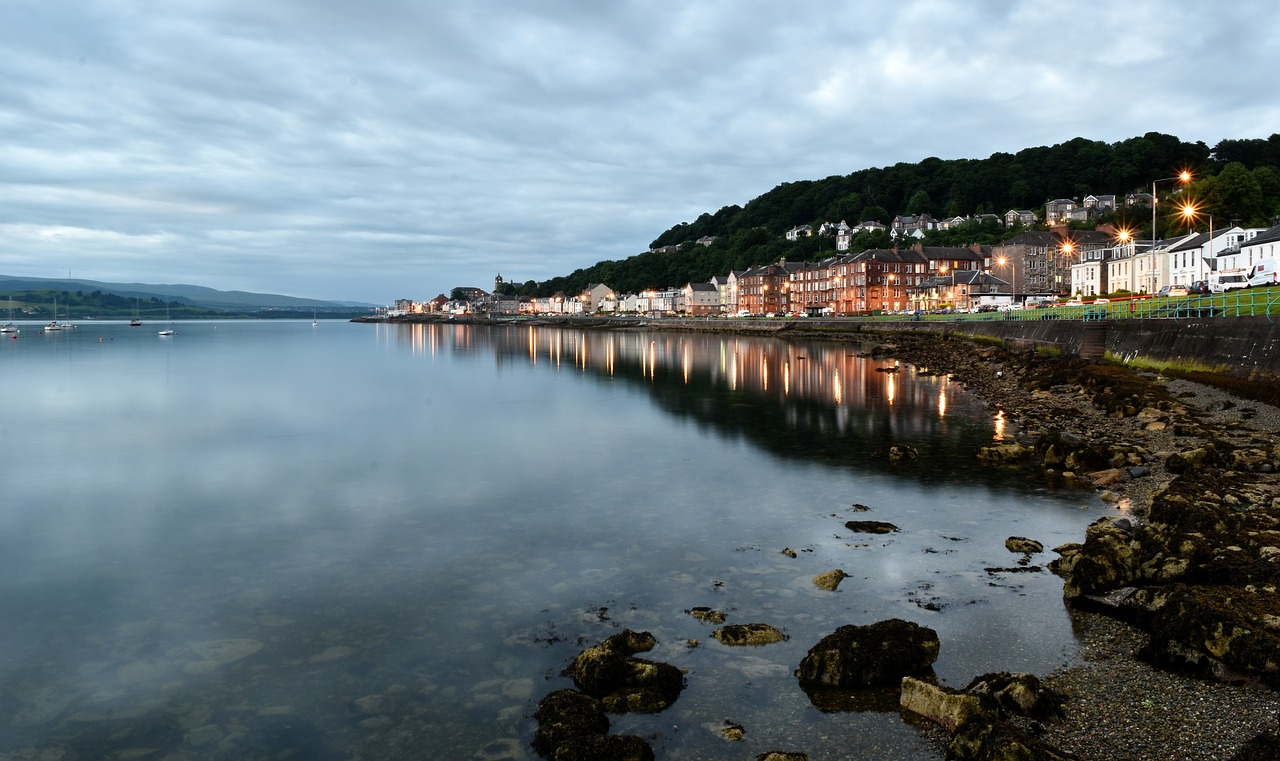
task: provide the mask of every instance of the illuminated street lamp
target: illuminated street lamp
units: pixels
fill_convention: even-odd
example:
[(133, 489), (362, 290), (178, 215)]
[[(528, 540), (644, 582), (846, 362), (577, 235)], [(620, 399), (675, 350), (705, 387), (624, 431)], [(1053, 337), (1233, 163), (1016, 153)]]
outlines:
[(1177, 180), (1185, 185), (1191, 181), (1193, 175), (1188, 171), (1184, 170), (1177, 176), (1166, 178), (1161, 178), (1152, 182), (1152, 236), (1151, 251), (1152, 265), (1151, 272), (1152, 282), (1151, 293), (1155, 294), (1157, 281), (1157, 273), (1155, 253), (1156, 241), (1156, 225), (1157, 221), (1156, 210), (1157, 205), (1156, 186), (1158, 182)]
[(1016, 268), (1011, 259), (1002, 256), (997, 259), (997, 266), (1002, 267), (1009, 263), (1012, 276), (1012, 289), (1011, 294), (1010, 309), (1012, 309), (1013, 305), (1016, 301)]
[[(1183, 216), (1187, 221), (1190, 229), (1195, 220), (1201, 213), (1199, 209), (1193, 204), (1189, 202), (1183, 205), (1181, 212)], [(1212, 263), (1213, 253), (1213, 217), (1211, 213), (1205, 213), (1209, 221), (1209, 232), (1208, 245), (1209, 249), (1208, 258)]]

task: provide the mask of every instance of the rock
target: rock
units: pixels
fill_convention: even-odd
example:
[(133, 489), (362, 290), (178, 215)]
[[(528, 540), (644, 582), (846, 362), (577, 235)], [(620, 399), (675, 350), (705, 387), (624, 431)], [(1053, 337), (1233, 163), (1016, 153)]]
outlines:
[(708, 607), (700, 607), (702, 606), (689, 609), (684, 612), (703, 622), (714, 624), (723, 624), (726, 619), (726, 614), (720, 611), (714, 610)]
[(632, 657), (634, 653), (648, 651), (657, 643), (651, 633), (626, 630), (610, 637), (600, 644), (583, 650), (563, 674), (572, 677), (576, 686), (587, 694), (600, 700), (606, 710), (616, 713), (633, 712), (655, 712), (663, 710), (675, 701), (684, 687), (683, 673), (673, 666)]
[(887, 459), (892, 463), (899, 463), (905, 461), (914, 461), (918, 459), (919, 455), (918, 449), (908, 445), (899, 444), (892, 445), (886, 450), (880, 450), (874, 453), (874, 456)]
[(723, 644), (732, 646), (761, 645), (770, 644), (786, 640), (787, 636), (775, 628), (767, 624), (759, 623), (731, 625), (713, 631), (712, 636)]
[(981, 700), (975, 696), (962, 694), (931, 683), (910, 677), (902, 679), (900, 703), (902, 709), (919, 715), (953, 732), (962, 724), (983, 710)]
[(1002, 672), (983, 675), (974, 678), (962, 692), (968, 695), (983, 699), (999, 709), (1016, 715), (1039, 719), (1045, 719), (1059, 716), (1067, 696), (1043, 686), (1037, 677), (1031, 674)]
[(644, 739), (633, 735), (607, 735), (603, 736), (589, 736), (562, 746), (551, 756), (551, 761), (654, 761), (655, 757), (651, 747)]
[(808, 754), (797, 752), (771, 751), (756, 755), (756, 761), (809, 761)]
[(835, 569), (816, 576), (812, 579), (813, 584), (822, 589), (830, 591), (836, 591), (841, 581), (849, 576), (843, 570), (839, 569)]
[(1028, 538), (1014, 536), (1006, 539), (1005, 544), (1006, 549), (1013, 553), (1034, 554), (1043, 552), (1044, 548), (1042, 543)]
[(802, 686), (866, 687), (899, 682), (902, 677), (925, 672), (937, 659), (940, 647), (938, 636), (934, 630), (899, 619), (892, 619), (865, 626), (849, 625), (841, 627), (815, 644), (801, 661), (795, 674)]
[(1139, 656), (1159, 665), (1191, 670), (1221, 681), (1258, 681), (1273, 689), (1280, 689), (1280, 633), (1267, 622), (1280, 622), (1280, 596), (1274, 589), (1175, 585), (1141, 589), (1133, 595), (1153, 610), (1149, 624), (1150, 639)]
[(1104, 470), (1091, 472), (1085, 475), (1092, 483), (1095, 488), (1102, 488), (1116, 484), (1121, 483), (1125, 480), (1125, 475), (1124, 471), (1118, 468), (1113, 468)]
[(569, 689), (561, 689), (550, 693), (540, 701), (534, 716), (538, 724), (532, 746), (542, 757), (551, 758), (558, 747), (569, 741), (582, 737), (607, 734), (610, 724), (600, 702), (581, 692)]
[(789, 548), (784, 548), (780, 553), (794, 560), (797, 556), (797, 553), (793, 550)]
[(1198, 469), (1217, 462), (1217, 451), (1211, 446), (1203, 446), (1170, 455), (1166, 460), (1165, 467), (1170, 473), (1184, 473), (1188, 471)]
[(719, 732), (722, 738), (729, 741), (741, 741), (745, 735), (745, 728), (739, 723), (726, 720), (723, 727)]
[(891, 523), (879, 521), (849, 521), (844, 524), (846, 528), (853, 532), (862, 533), (885, 534), (899, 531), (898, 527)]
[(1132, 583), (1137, 579), (1140, 569), (1139, 543), (1132, 532), (1110, 518), (1102, 518), (1086, 528), (1086, 540), (1074, 561), (1071, 573), (1064, 585), (1064, 595), (1068, 600), (1081, 595), (1100, 594)]
[(1139, 478), (1144, 477), (1150, 474), (1150, 469), (1145, 466), (1136, 466), (1129, 469), (1129, 475), (1133, 478)]
[(947, 746), (947, 750), (957, 758), (987, 761), (1075, 761), (1076, 757), (1057, 750), (1006, 722), (989, 722), (978, 720), (963, 724)]
[(1014, 463), (1025, 459), (1035, 452), (1034, 448), (1025, 445), (1019, 442), (1011, 442), (1001, 444), (982, 447), (978, 450), (977, 457), (981, 461), (996, 463)]

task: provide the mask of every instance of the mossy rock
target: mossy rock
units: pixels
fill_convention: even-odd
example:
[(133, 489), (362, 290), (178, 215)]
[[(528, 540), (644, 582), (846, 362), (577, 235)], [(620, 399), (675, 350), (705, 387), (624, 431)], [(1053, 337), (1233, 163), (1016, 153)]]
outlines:
[(538, 725), (532, 744), (535, 751), (548, 759), (563, 744), (574, 739), (589, 736), (602, 736), (607, 734), (610, 723), (600, 702), (586, 694), (573, 689), (561, 689), (550, 693), (540, 701), (535, 715)]
[(573, 679), (576, 686), (587, 694), (600, 700), (606, 711), (617, 713), (632, 712), (655, 712), (663, 710), (675, 701), (684, 687), (683, 673), (674, 666), (632, 657), (634, 653), (648, 651), (657, 643), (651, 633), (626, 630), (608, 638), (599, 645), (590, 647), (581, 652), (563, 673)]
[(708, 607), (700, 606), (686, 610), (685, 613), (703, 622), (714, 624), (723, 624), (727, 618), (724, 612), (715, 610)]
[(604, 735), (585, 737), (568, 742), (559, 747), (550, 757), (551, 761), (654, 761), (655, 757), (653, 750), (643, 738), (632, 735)]
[(844, 525), (848, 530), (859, 533), (885, 534), (898, 532), (899, 528), (895, 525), (891, 523), (880, 521), (848, 521)]
[(712, 632), (712, 636), (723, 644), (731, 646), (756, 646), (770, 644), (787, 640), (787, 636), (773, 626), (762, 623), (728, 625)]
[(899, 619), (891, 619), (866, 626), (845, 625), (825, 637), (812, 647), (800, 663), (796, 675), (802, 686), (829, 686), (851, 688), (870, 687), (898, 682), (902, 677), (926, 672), (937, 659), (941, 646), (935, 630)]

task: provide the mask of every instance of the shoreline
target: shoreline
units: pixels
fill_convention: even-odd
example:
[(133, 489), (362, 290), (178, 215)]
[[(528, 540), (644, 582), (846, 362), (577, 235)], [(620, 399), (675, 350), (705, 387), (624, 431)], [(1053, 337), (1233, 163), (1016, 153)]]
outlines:
[[(1084, 438), (1131, 443), (1144, 452), (1141, 463), (1115, 481), (1095, 486), (1115, 508), (1110, 516), (1144, 524), (1155, 498), (1178, 493), (1180, 475), (1167, 468), (1171, 455), (1204, 447), (1240, 445), (1277, 450), (1280, 408), (1241, 398), (1219, 388), (1189, 381), (1124, 370), (1164, 411), (1147, 406), (1128, 416), (1100, 408), (1097, 401), (1106, 389), (1087, 390), (1068, 383), (1042, 390), (1035, 366), (1057, 363), (1000, 350), (983, 358), (967, 355), (978, 346), (958, 339), (924, 345), (919, 337), (892, 337), (883, 352), (902, 361), (953, 373), (972, 394), (1013, 418), (1026, 442), (1060, 431)], [(1044, 685), (1067, 695), (1062, 717), (1053, 721), (1016, 721), (1023, 731), (1055, 749), (1086, 759), (1239, 759), (1272, 757), (1237, 755), (1254, 737), (1275, 731), (1280, 710), (1280, 693), (1257, 685), (1232, 685), (1153, 666), (1138, 656), (1151, 640), (1148, 631), (1107, 613), (1083, 610), (1064, 598), (1076, 625), (1081, 663), (1062, 667), (1040, 677)], [(1045, 475), (1079, 480), (1091, 475), (1045, 467)]]

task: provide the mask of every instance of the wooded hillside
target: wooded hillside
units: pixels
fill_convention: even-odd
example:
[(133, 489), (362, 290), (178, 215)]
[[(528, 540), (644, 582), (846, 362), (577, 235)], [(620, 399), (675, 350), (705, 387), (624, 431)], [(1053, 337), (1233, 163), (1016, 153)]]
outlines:
[[(1211, 149), (1202, 142), (1187, 143), (1173, 136), (1153, 132), (1113, 144), (1077, 138), (1055, 146), (1024, 149), (1015, 154), (997, 153), (985, 159), (942, 160), (938, 158), (783, 184), (741, 206), (731, 205), (675, 225), (652, 240), (651, 248), (679, 245), (679, 252), (650, 251), (618, 261), (603, 261), (565, 276), (510, 288), (524, 296), (575, 293), (598, 281), (622, 293), (676, 286), (779, 260), (813, 260), (835, 253), (835, 238), (814, 236), (790, 243), (784, 232), (799, 225), (846, 221), (851, 225), (872, 220), (887, 224), (894, 216), (927, 213), (937, 219), (986, 213), (1002, 215), (1010, 209), (1031, 209), (1043, 219), (1045, 202), (1059, 198), (1080, 199), (1088, 195), (1115, 194), (1121, 206), (1126, 192), (1150, 192), (1151, 182), (1189, 169), (1196, 179), (1184, 193), (1221, 224), (1270, 227), (1280, 213), (1280, 133), (1265, 139), (1222, 140)], [(993, 223), (929, 233), (925, 245), (961, 245), (998, 242), (1019, 231)], [(1134, 229), (1139, 237), (1152, 235), (1149, 206), (1121, 208), (1099, 222), (1111, 222)], [(853, 240), (852, 252), (891, 245), (887, 233), (861, 233)], [(1177, 220), (1159, 220), (1159, 235), (1176, 226)], [(717, 238), (709, 247), (692, 243), (705, 235)], [(1162, 194), (1171, 188), (1168, 182), (1159, 187)]]

